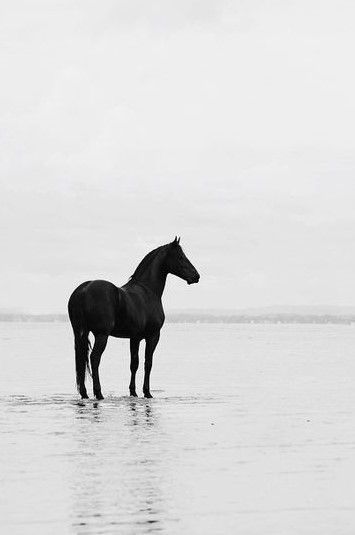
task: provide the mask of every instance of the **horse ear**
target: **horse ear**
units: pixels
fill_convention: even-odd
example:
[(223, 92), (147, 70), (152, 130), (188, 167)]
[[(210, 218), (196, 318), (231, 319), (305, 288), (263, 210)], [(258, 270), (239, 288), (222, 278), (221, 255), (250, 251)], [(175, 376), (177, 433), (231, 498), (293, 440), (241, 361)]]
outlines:
[(180, 242), (180, 236), (177, 240), (177, 244), (181, 243)]

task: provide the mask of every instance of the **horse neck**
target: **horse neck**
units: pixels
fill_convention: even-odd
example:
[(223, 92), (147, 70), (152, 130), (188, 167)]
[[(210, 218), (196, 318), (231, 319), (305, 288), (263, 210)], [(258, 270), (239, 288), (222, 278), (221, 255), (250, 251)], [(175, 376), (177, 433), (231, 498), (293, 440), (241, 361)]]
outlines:
[(167, 274), (163, 267), (163, 260), (157, 256), (146, 269), (139, 277), (136, 281), (140, 282), (151, 289), (160, 299), (165, 287)]

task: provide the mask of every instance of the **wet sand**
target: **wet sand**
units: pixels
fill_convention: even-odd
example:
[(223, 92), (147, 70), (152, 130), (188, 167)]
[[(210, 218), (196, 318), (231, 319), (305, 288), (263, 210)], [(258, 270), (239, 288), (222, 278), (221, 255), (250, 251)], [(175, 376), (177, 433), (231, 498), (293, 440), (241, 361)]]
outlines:
[[(338, 325), (165, 325), (154, 360), (152, 378), (153, 400), (128, 398), (129, 368), (128, 341), (111, 339), (102, 360), (101, 379), (105, 401), (80, 401), (75, 391), (71, 332), (67, 324), (1, 324), (0, 328), (0, 343), (2, 367), (0, 401), (0, 485), (0, 528), (2, 533), (21, 534), (90, 534), (117, 533), (128, 534), (173, 533), (214, 534), (237, 533), (252, 535), (353, 534), (355, 529), (355, 408), (354, 371), (355, 327)], [(142, 373), (140, 368), (136, 389), (141, 393)]]

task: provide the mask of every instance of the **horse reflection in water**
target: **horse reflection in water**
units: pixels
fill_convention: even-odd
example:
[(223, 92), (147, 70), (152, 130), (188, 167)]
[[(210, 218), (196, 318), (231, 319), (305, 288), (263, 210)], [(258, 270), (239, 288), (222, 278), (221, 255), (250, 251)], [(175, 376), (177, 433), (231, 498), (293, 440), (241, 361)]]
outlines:
[[(159, 447), (153, 447), (156, 443), (151, 441), (152, 433), (160, 435), (159, 410), (147, 400), (138, 400), (128, 397), (116, 399), (109, 398), (107, 404), (78, 402), (75, 409), (75, 433), (77, 454), (69, 458), (71, 481), (70, 486), (73, 490), (73, 502), (72, 525), (78, 534), (85, 533), (110, 533), (114, 530), (121, 530), (125, 533), (153, 533), (164, 528), (167, 506), (164, 489), (164, 473)], [(102, 457), (102, 451), (113, 452)], [(122, 435), (122, 427), (127, 431)]]
[(131, 425), (133, 426), (142, 425), (149, 428), (154, 426), (154, 414), (152, 410), (152, 407), (150, 403), (145, 403), (143, 409), (139, 406), (137, 408), (137, 403), (133, 400), (129, 402), (129, 407), (131, 411), (132, 417)]
[(175, 238), (173, 242), (159, 247), (148, 254), (140, 263), (129, 281), (120, 288), (109, 282), (102, 280), (84, 282), (74, 291), (69, 300), (68, 311), (74, 334), (75, 346), (76, 377), (78, 390), (82, 398), (88, 398), (85, 382), (85, 372), (89, 365), (89, 332), (93, 333), (95, 340), (90, 357), (94, 396), (98, 399), (103, 399), (99, 377), (99, 364), (109, 336), (130, 339), (131, 367), (130, 395), (137, 397), (135, 379), (139, 363), (139, 343), (144, 339), (146, 343), (145, 354), (145, 367), (143, 393), (146, 398), (151, 398), (150, 385), (150, 376), (153, 354), (159, 340), (160, 332), (165, 318), (161, 299), (165, 286), (167, 275), (170, 273), (183, 279), (189, 284), (197, 283), (200, 277), (197, 271), (185, 255), (179, 243), (180, 239)]

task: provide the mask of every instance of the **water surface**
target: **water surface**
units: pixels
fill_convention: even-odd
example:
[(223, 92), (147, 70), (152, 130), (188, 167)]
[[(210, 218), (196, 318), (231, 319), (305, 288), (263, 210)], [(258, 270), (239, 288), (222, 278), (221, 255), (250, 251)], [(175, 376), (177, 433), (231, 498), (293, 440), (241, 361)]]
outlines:
[[(154, 361), (152, 375), (153, 400), (128, 398), (129, 368), (128, 341), (111, 339), (102, 360), (101, 372), (104, 401), (80, 401), (75, 391), (71, 332), (67, 324), (2, 324), (0, 328), (1, 371), (0, 414), (0, 484), (0, 521), (2, 533), (21, 534), (133, 534), (168, 533), (214, 534), (237, 533), (254, 535), (353, 534), (355, 529), (355, 483), (354, 370), (355, 327), (340, 325), (165, 325)], [(136, 390), (141, 392), (142, 378), (139, 374)]]

